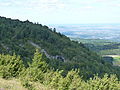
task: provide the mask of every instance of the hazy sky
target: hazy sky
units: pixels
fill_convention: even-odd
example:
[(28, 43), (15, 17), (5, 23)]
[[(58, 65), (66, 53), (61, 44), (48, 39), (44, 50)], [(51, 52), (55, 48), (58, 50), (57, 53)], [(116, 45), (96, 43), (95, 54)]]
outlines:
[(120, 23), (120, 0), (0, 0), (0, 16), (3, 16), (11, 18), (23, 20), (27, 20), (27, 19), (33, 22), (38, 22), (44, 24), (73, 24), (90, 23)]

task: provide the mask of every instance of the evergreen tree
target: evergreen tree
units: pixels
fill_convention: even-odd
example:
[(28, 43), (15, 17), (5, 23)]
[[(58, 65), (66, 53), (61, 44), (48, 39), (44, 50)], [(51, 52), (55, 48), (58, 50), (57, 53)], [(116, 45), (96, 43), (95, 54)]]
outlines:
[(22, 60), (21, 61), (20, 56), (16, 56), (15, 54), (12, 56), (8, 55), (0, 54), (0, 76), (2, 76), (4, 78), (15, 77), (19, 76), (21, 72), (24, 68), (24, 66)]
[(43, 60), (42, 55), (37, 48), (36, 51), (32, 60), (32, 65), (31, 63), (28, 69), (27, 68), (25, 75), (26, 73), (27, 78), (32, 81), (38, 81), (43, 82), (44, 76), (44, 74), (47, 70), (48, 65), (47, 65), (45, 61)]

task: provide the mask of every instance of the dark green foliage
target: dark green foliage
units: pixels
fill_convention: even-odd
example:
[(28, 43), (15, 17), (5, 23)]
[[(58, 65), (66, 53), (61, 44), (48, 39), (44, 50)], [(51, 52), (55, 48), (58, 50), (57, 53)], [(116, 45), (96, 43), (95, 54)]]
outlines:
[[(71, 70), (76, 68), (80, 68), (81, 70), (81, 74), (79, 75), (83, 76), (84, 79), (88, 79), (98, 73), (100, 77), (101, 76), (102, 76), (106, 73), (110, 74), (113, 73), (118, 75), (118, 77), (120, 73), (120, 69), (111, 65), (104, 61), (95, 53), (86, 48), (82, 43), (77, 43), (79, 42), (72, 41), (67, 37), (66, 36), (56, 32), (55, 29), (53, 30), (46, 26), (42, 26), (41, 24), (35, 24), (31, 22), (27, 21), (29, 20), (23, 22), (18, 20), (12, 20), (7, 18), (1, 17), (0, 18), (0, 53), (8, 54), (12, 55), (14, 52), (22, 58), (25, 66), (28, 67), (29, 67), (29, 66), (28, 63), (32, 63), (32, 58), (35, 51), (35, 48), (40, 48), (45, 50), (50, 56), (54, 56), (58, 55), (63, 57), (65, 58), (64, 62), (60, 60), (56, 59), (45, 59), (45, 60), (48, 64), (48, 66), (54, 68), (55, 70), (59, 69), (60, 70), (64, 70), (63, 75), (66, 76), (67, 72)], [(27, 70), (29, 71), (33, 71), (37, 68), (42, 66), (37, 65), (39, 66), (35, 66), (37, 67), (31, 66), (30, 67), (34, 67), (34, 68), (29, 68), (33, 70)], [(45, 63), (43, 62), (39, 65), (43, 65)], [(33, 73), (37, 73), (39, 71), (35, 70), (37, 71)]]
[[(22, 22), (18, 20), (13, 20), (1, 17), (0, 18), (0, 53), (4, 53), (5, 55), (1, 54), (0, 55), (0, 76), (4, 78), (14, 77), (15, 78), (20, 78), (22, 82), (22, 85), (30, 90), (35, 90), (33, 83), (39, 82), (56, 90), (120, 90), (120, 83), (118, 80), (120, 74), (120, 69), (119, 67), (115, 67), (111, 64), (102, 60), (97, 54), (91, 51), (84, 46), (84, 44), (73, 41), (72, 41), (67, 37), (61, 34), (56, 32), (56, 29), (53, 30), (46, 26), (42, 26), (41, 24), (33, 24), (32, 22), (26, 21)], [(54, 56), (58, 55), (64, 57), (65, 59), (64, 61), (56, 59), (45, 58), (47, 57), (44, 53), (43, 56), (40, 52), (40, 49), (44, 49), (50, 56)], [(112, 74), (117, 74), (118, 78), (114, 75), (109, 75)], [(94, 74), (98, 74), (98, 76), (94, 76)], [(15, 53), (13, 56), (14, 51), (17, 55), (16, 57)], [(19, 58), (22, 57), (23, 61)], [(39, 48), (35, 51), (35, 50), (36, 48)], [(34, 51), (36, 53), (33, 55)], [(80, 69), (80, 73), (79, 71), (78, 69)], [(108, 73), (105, 75), (103, 74)], [(23, 66), (25, 65), (26, 67)]]

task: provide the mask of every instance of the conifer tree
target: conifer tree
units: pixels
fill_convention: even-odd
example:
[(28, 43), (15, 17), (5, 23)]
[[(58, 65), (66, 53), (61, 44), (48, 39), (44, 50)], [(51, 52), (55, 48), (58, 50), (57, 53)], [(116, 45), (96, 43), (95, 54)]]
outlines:
[(24, 68), (23, 62), (20, 58), (20, 56), (16, 56), (15, 53), (13, 56), (7, 55), (2, 54), (1, 56), (0, 54), (0, 75), (4, 78), (15, 77), (19, 76), (21, 72)]
[(30, 79), (32, 81), (38, 81), (43, 82), (44, 76), (44, 74), (47, 70), (48, 65), (46, 63), (42, 57), (42, 55), (37, 48), (36, 51), (32, 60), (32, 64), (30, 64), (30, 65), (26, 72), (27, 72), (27, 75), (26, 75), (28, 79)]

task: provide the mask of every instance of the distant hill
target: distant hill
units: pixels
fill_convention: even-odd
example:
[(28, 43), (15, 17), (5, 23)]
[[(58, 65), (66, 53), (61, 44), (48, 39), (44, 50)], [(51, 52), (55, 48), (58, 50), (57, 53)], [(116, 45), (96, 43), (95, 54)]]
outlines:
[(111, 74), (112, 73), (117, 74), (119, 77), (120, 71), (118, 67), (114, 67), (109, 63), (101, 59), (102, 58), (95, 53), (84, 46), (84, 44), (76, 42), (77, 41), (72, 41), (66, 36), (60, 33), (58, 33), (57, 34), (56, 29), (52, 29), (47, 26), (36, 23), (33, 23), (27, 20), (28, 21), (11, 20), (13, 19), (2, 17), (0, 17), (0, 53), (9, 54), (11, 54), (16, 53), (16, 54), (21, 56), (26, 66), (28, 62), (32, 62), (30, 58), (32, 58), (36, 48), (37, 48), (43, 53), (46, 60), (49, 65), (55, 69), (62, 69), (66, 71), (65, 73), (71, 69), (80, 68), (81, 72), (81, 76), (82, 74), (85, 79), (91, 78), (90, 77), (97, 73), (101, 76), (105, 73)]
[(84, 45), (85, 46), (91, 50), (96, 52), (101, 55), (120, 55), (120, 42), (108, 40), (102, 39), (87, 39), (75, 38), (71, 38), (71, 40), (77, 41), (83, 43)]
[(74, 24), (68, 25), (70, 24), (66, 25), (68, 24), (64, 25), (65, 24), (61, 25), (57, 24), (59, 25), (51, 25), (51, 27), (56, 27), (58, 32), (60, 32), (72, 38), (77, 37), (77, 38), (88, 39), (103, 39), (115, 41), (119, 41), (120, 43), (120, 26), (119, 22), (118, 24), (112, 23), (114, 24), (110, 23), (112, 24)]

